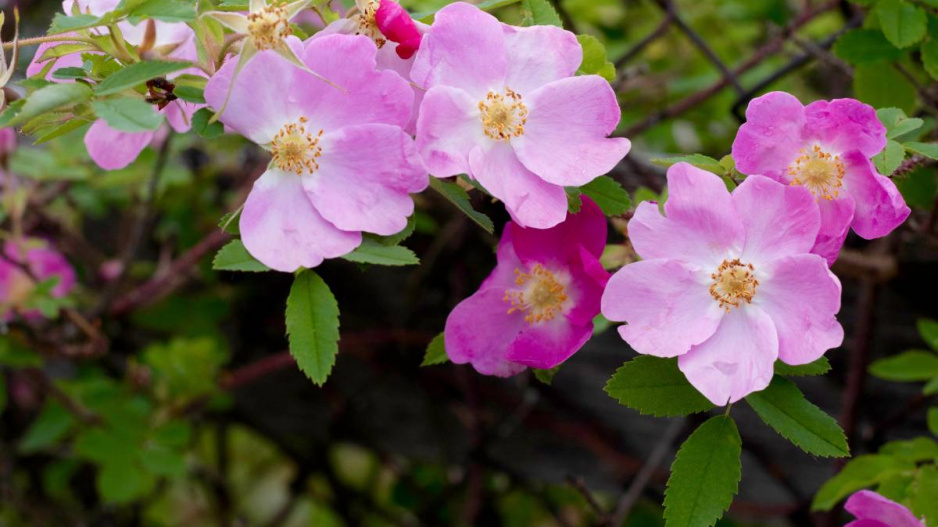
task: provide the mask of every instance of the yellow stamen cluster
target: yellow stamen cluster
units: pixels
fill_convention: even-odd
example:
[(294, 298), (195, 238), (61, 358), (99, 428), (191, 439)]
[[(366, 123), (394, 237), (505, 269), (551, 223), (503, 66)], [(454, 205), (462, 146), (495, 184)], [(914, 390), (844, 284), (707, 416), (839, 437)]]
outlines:
[(363, 35), (372, 39), (376, 44), (379, 49), (386, 43), (386, 39), (383, 35), (378, 27), (376, 20), (376, 14), (380, 4), (380, 0), (368, 0), (362, 7), (358, 16), (358, 29), (356, 32), (357, 35)]
[(485, 100), (481, 101), (478, 106), (480, 111), (485, 135), (497, 141), (508, 141), (513, 137), (519, 137), (523, 135), (528, 113), (527, 107), (523, 104), (521, 96), (506, 86), (504, 94), (489, 92)]
[(268, 5), (264, 9), (247, 15), (248, 25), (248, 32), (258, 50), (265, 50), (273, 48), (280, 44), (285, 38), (291, 35), (290, 25), (286, 9), (280, 5)]
[(738, 259), (724, 260), (711, 277), (713, 281), (709, 289), (711, 296), (718, 302), (720, 307), (729, 312), (731, 308), (739, 307), (741, 300), (750, 303), (755, 295), (759, 283), (754, 274), (754, 268), (752, 264), (744, 264)]
[(809, 189), (816, 198), (821, 199), (832, 200), (838, 197), (840, 187), (842, 187), (845, 173), (845, 167), (839, 157), (826, 152), (817, 145), (810, 149), (801, 149), (799, 157), (788, 167), (788, 174), (793, 177), (790, 185), (802, 185)]
[(281, 129), (271, 142), (269, 148), (273, 156), (273, 163), (282, 170), (300, 175), (306, 173), (311, 174), (320, 168), (317, 160), (322, 154), (322, 149), (318, 143), (324, 131), (320, 130), (317, 134), (307, 131), (306, 125), (307, 120), (304, 116), (296, 123), (288, 124)]
[(525, 313), (525, 321), (530, 324), (553, 320), (556, 316), (562, 312), (564, 305), (568, 298), (564, 286), (553, 273), (540, 264), (536, 264), (529, 273), (523, 272), (519, 269), (515, 269), (515, 282), (521, 289), (506, 290), (504, 300), (512, 305), (507, 312), (511, 314), (519, 311)]

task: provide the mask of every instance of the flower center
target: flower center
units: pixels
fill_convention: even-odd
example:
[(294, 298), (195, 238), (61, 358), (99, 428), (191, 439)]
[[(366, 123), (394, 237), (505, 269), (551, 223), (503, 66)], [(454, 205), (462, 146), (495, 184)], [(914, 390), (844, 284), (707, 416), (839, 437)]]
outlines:
[(508, 141), (513, 137), (521, 137), (524, 133), (524, 127), (528, 113), (527, 107), (523, 104), (521, 96), (506, 86), (504, 94), (490, 91), (484, 100), (479, 103), (479, 107), (485, 135), (497, 141)]
[(363, 35), (372, 39), (376, 44), (379, 49), (386, 43), (386, 39), (381, 32), (376, 21), (376, 14), (380, 4), (380, 0), (368, 0), (361, 8), (357, 19), (358, 25), (357, 35)]
[(799, 157), (788, 167), (788, 174), (793, 177), (790, 185), (802, 185), (809, 189), (815, 197), (830, 200), (837, 198), (839, 193), (838, 189), (842, 186), (845, 173), (845, 167), (839, 157), (826, 152), (817, 145), (810, 149), (801, 149)]
[(269, 148), (273, 156), (273, 163), (282, 170), (300, 175), (306, 173), (313, 174), (319, 167), (317, 160), (322, 154), (322, 149), (319, 145), (319, 141), (323, 133), (321, 129), (316, 135), (306, 129), (307, 120), (304, 116), (296, 123), (287, 124), (279, 131), (272, 141)]
[(521, 288), (505, 291), (504, 301), (508, 302), (512, 305), (507, 312), (511, 314), (517, 311), (525, 313), (525, 321), (531, 324), (552, 320), (555, 316), (561, 312), (568, 298), (564, 286), (553, 273), (540, 264), (536, 264), (529, 273), (523, 272), (519, 269), (515, 269), (515, 283)]
[(291, 30), (286, 10), (282, 5), (270, 5), (259, 11), (247, 14), (248, 26), (248, 31), (254, 43), (258, 50), (266, 50), (275, 47), (291, 34)]
[(750, 264), (744, 264), (738, 258), (731, 260), (725, 259), (711, 276), (712, 282), (709, 289), (711, 296), (718, 302), (720, 307), (729, 312), (731, 308), (739, 307), (741, 300), (750, 303), (755, 295), (759, 283), (754, 274), (754, 267)]

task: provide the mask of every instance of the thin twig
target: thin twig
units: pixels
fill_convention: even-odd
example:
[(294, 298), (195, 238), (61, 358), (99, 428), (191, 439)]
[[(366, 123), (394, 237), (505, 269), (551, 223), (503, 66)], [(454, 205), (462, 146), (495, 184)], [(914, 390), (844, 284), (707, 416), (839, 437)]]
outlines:
[(641, 469), (636, 475), (626, 493), (622, 496), (612, 514), (608, 526), (619, 526), (623, 524), (629, 513), (643, 493), (645, 488), (650, 482), (652, 477), (666, 457), (673, 448), (673, 443), (685, 428), (685, 419), (674, 419), (660, 438), (657, 445), (649, 456)]

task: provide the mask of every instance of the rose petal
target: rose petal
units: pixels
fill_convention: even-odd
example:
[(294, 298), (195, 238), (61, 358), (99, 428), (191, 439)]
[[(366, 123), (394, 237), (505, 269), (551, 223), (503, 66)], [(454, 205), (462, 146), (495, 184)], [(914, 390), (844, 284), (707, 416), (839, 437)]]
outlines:
[(755, 174), (768, 176), (781, 181), (786, 181), (786, 169), (797, 156), (799, 151), (806, 143), (803, 133), (806, 119), (804, 106), (793, 96), (784, 92), (772, 92), (751, 101), (746, 112), (747, 121), (740, 127), (732, 147), (732, 156), (738, 169), (743, 173), (751, 175)]

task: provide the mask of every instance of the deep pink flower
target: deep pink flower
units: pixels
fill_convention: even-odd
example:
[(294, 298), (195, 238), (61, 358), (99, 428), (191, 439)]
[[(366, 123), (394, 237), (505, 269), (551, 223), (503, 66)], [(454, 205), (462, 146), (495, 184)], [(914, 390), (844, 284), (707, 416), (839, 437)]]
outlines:
[(470, 363), (478, 372), (489, 375), (506, 376), (517, 374), (527, 368), (549, 369), (562, 363), (582, 347), (592, 334), (594, 317), (599, 315), (600, 297), (609, 275), (598, 262), (606, 243), (607, 230), (605, 216), (593, 202), (584, 198), (582, 210), (554, 227), (544, 230), (525, 228), (513, 222), (507, 224), (498, 247), (496, 267), (476, 293), (459, 304), (449, 315), (445, 330), (445, 346), (450, 360), (458, 364)]
[(37, 239), (25, 239), (19, 245), (9, 240), (3, 245), (4, 255), (0, 259), (0, 320), (9, 321), (17, 313), (28, 319), (34, 319), (42, 316), (37, 310), (24, 310), (24, 304), (29, 298), (36, 285), (34, 281), (17, 263), (25, 263), (36, 278), (43, 280), (58, 276), (59, 280), (51, 292), (53, 297), (63, 297), (73, 288), (75, 281), (75, 272), (65, 258), (45, 241)]
[[(360, 244), (362, 231), (386, 236), (402, 231), (415, 207), (409, 194), (424, 190), (429, 182), (425, 170), (419, 165), (412, 139), (402, 131), (412, 111), (413, 94), (407, 82), (394, 72), (375, 70), (376, 45), (366, 37), (334, 34), (308, 40), (305, 45), (293, 36), (287, 42), (307, 67), (342, 87), (340, 91), (270, 51), (260, 52), (246, 65), (234, 83), (228, 105), (220, 120), (227, 126), (269, 150), (274, 157), (268, 170), (257, 180), (245, 204), (239, 224), (243, 241), (250, 254), (271, 268), (286, 272), (317, 266), (323, 259), (345, 255)], [(204, 92), (208, 104), (217, 108), (225, 101), (235, 65), (229, 61), (209, 82)]]
[(849, 523), (846, 527), (925, 527), (924, 523), (915, 517), (907, 508), (876, 493), (868, 490), (862, 490), (852, 495), (845, 504), (845, 509), (858, 519)]
[(599, 76), (574, 76), (582, 61), (582, 50), (574, 34), (551, 25), (519, 28), (502, 24), (494, 17), (467, 3), (452, 3), (438, 12), (419, 49), (411, 76), (415, 83), (427, 90), (417, 123), (417, 148), (428, 170), (438, 178), (467, 173), (493, 195), (503, 201), (515, 221), (526, 227), (548, 228), (564, 220), (568, 206), (564, 186), (580, 186), (611, 170), (629, 152), (630, 142), (623, 138), (608, 138), (619, 122), (620, 112), (616, 96), (609, 83)]
[(783, 185), (764, 177), (749, 177), (730, 195), (720, 177), (681, 162), (668, 169), (669, 196), (663, 217), (654, 202), (641, 203), (628, 227), (630, 240), (643, 260), (626, 266), (612, 277), (602, 298), (602, 313), (610, 320), (627, 322), (618, 332), (638, 353), (662, 357), (679, 357), (679, 366), (690, 382), (714, 404), (723, 405), (765, 388), (771, 380), (776, 359), (795, 366), (812, 362), (842, 342), (844, 332), (835, 317), (840, 308), (840, 284), (821, 257), (810, 253), (820, 227), (820, 215), (810, 192), (803, 187)]
[(380, 4), (375, 16), (376, 24), (383, 35), (389, 40), (398, 44), (395, 51), (404, 60), (411, 58), (419, 48), (422, 38), (422, 34), (408, 12), (399, 4), (392, 0), (380, 0)]
[(12, 128), (0, 128), (0, 158), (2, 158), (11, 155), (15, 149), (17, 144), (16, 131)]
[(782, 92), (773, 92), (751, 101), (746, 113), (747, 122), (740, 127), (732, 149), (732, 155), (739, 170), (744, 173), (768, 176), (782, 183), (805, 186), (815, 196), (821, 211), (821, 228), (813, 252), (824, 257), (831, 263), (835, 260), (850, 227), (862, 238), (871, 239), (884, 236), (904, 222), (910, 212), (894, 183), (890, 179), (879, 174), (869, 159), (882, 151), (886, 144), (886, 131), (872, 107), (852, 99), (817, 101), (804, 107), (793, 95)]

